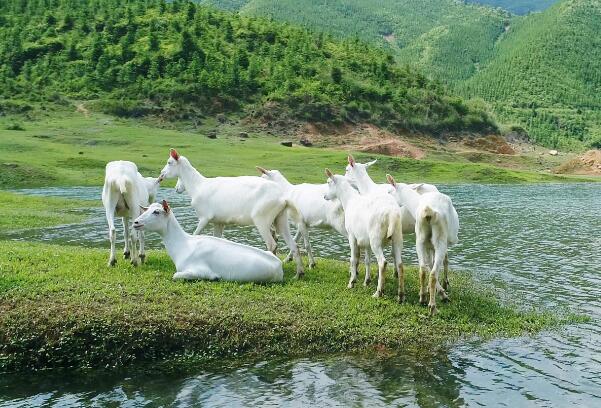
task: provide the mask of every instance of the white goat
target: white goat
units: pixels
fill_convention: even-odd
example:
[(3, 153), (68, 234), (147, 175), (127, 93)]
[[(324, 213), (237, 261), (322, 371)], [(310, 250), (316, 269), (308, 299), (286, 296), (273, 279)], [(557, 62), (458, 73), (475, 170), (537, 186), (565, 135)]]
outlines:
[(245, 245), (219, 238), (207, 236), (198, 236), (187, 234), (181, 227), (166, 201), (164, 199), (162, 204), (154, 203), (147, 208), (141, 208), (145, 211), (134, 222), (134, 228), (139, 231), (146, 230), (156, 232), (162, 237), (166, 250), (177, 267), (173, 279), (190, 279), (219, 280), (246, 282), (281, 282), (283, 278), (282, 262), (276, 256), (269, 252)]
[[(140, 213), (139, 206), (145, 206), (154, 200), (159, 187), (159, 179), (144, 177), (138, 172), (137, 167), (133, 162), (125, 161), (113, 161), (106, 165), (104, 185), (102, 195), (102, 200), (106, 213), (106, 217), (109, 229), (109, 236), (111, 248), (109, 265), (113, 267), (116, 263), (115, 249), (116, 233), (114, 222), (115, 215), (122, 217), (124, 229), (124, 239), (125, 243), (124, 256), (127, 260), (130, 256), (132, 264), (137, 265), (145, 260), (144, 241), (144, 234), (130, 233), (129, 219), (137, 217)], [(136, 246), (136, 241), (139, 241), (139, 252)]]
[[(349, 155), (345, 176), (350, 180), (352, 180), (361, 194), (388, 194), (395, 190), (388, 184), (376, 184), (371, 178), (367, 172), (368, 168), (377, 162), (377, 159), (364, 164), (356, 162), (352, 155)], [(404, 233), (413, 233), (415, 226), (415, 220), (410, 212), (402, 207), (402, 224)], [(430, 184), (421, 183), (419, 184), (404, 185), (416, 190), (420, 195), (427, 192), (439, 192), (435, 186)]]
[(199, 222), (194, 234), (199, 234), (209, 222), (213, 222), (215, 227), (214, 236), (221, 237), (225, 224), (254, 225), (265, 242), (268, 250), (275, 253), (276, 243), (271, 233), (271, 226), (275, 225), (277, 231), (284, 239), (296, 262), (297, 268), (297, 277), (304, 276), (302, 261), (296, 244), (290, 233), (288, 222), (287, 211), (293, 212), (297, 211), (292, 201), (286, 198), (282, 189), (277, 184), (259, 177), (246, 176), (236, 177), (222, 177), (208, 178), (201, 175), (184, 156), (181, 156), (172, 148), (167, 163), (161, 173), (159, 179), (178, 177), (191, 198), (191, 204), (198, 216)]
[[(343, 235), (346, 236), (346, 231), (344, 225), (344, 212), (340, 202), (338, 200), (330, 201), (325, 200), (324, 197), (328, 190), (327, 184), (310, 184), (306, 183), (295, 185), (291, 184), (278, 170), (267, 170), (259, 166), (255, 167), (262, 175), (261, 177), (276, 183), (286, 192), (287, 196), (298, 210), (298, 213), (293, 211), (289, 215), (291, 219), (297, 226), (297, 235), (294, 237), (295, 241), (302, 235), (309, 260), (309, 265), (311, 268), (315, 266), (315, 262), (309, 240), (309, 227), (320, 227), (331, 228)], [(287, 256), (291, 257), (292, 253)]]
[(398, 278), (398, 302), (404, 302), (404, 274), (402, 262), (402, 250), (403, 240), (400, 209), (394, 200), (387, 200), (385, 196), (371, 195), (360, 195), (350, 184), (344, 176), (334, 175), (326, 168), (326, 174), (328, 178), (328, 191), (324, 198), (328, 200), (339, 199), (344, 209), (345, 217), (345, 227), (347, 231), (351, 253), (350, 262), (350, 278), (348, 287), (352, 288), (357, 280), (358, 258), (359, 248), (371, 248), (376, 257), (378, 264), (378, 285), (373, 297), (381, 297), (383, 293), (386, 265), (383, 249), (387, 242), (391, 242), (394, 261), (394, 268)]
[[(387, 179), (394, 189), (392, 194), (400, 205), (408, 209), (416, 220), (415, 226), (416, 240), (416, 248), (419, 260), (420, 296), (420, 303), (426, 304), (426, 268), (431, 268), (429, 278), (429, 306), (431, 315), (436, 312), (436, 293), (440, 292), (444, 300), (449, 300), (446, 291), (448, 287), (448, 247), (458, 242), (459, 219), (451, 200), (448, 196), (439, 192), (431, 192), (420, 195), (408, 186), (397, 184), (392, 176), (387, 175)], [(444, 278), (442, 288), (439, 282), (439, 275), (441, 267), (444, 267)]]

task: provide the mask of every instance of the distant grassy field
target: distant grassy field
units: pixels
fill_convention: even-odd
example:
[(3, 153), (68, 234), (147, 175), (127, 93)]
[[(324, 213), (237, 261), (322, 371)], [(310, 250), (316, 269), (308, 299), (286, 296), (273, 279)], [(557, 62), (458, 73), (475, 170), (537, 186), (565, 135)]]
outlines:
[(150, 251), (146, 265), (136, 268), (122, 261), (114, 268), (106, 268), (107, 250), (102, 250), (0, 241), (0, 370), (52, 367), (98, 367), (122, 365), (138, 361), (172, 358), (191, 360), (227, 357), (310, 354), (320, 352), (367, 351), (376, 349), (431, 348), (459, 338), (478, 336), (485, 338), (534, 332), (558, 324), (581, 319), (575, 316), (559, 317), (554, 313), (518, 310), (500, 303), (492, 292), (477, 286), (467, 274), (455, 273), (451, 275), (452, 303), (440, 305), (438, 314), (433, 318), (427, 318), (427, 308), (418, 305), (417, 272), (409, 267), (407, 274), (408, 301), (400, 306), (395, 299), (395, 281), (389, 272), (384, 298), (379, 300), (370, 297), (375, 287), (346, 289), (347, 263), (319, 259), (317, 269), (309, 271), (305, 280), (294, 280), (293, 263), (285, 265), (285, 283), (267, 285), (200, 282), (172, 282), (174, 266), (164, 251)]
[[(161, 129), (139, 121), (117, 119), (107, 116), (92, 114), (88, 117), (78, 113), (55, 112), (34, 120), (25, 120), (8, 117), (0, 118), (0, 188), (81, 185), (102, 185), (105, 164), (109, 161), (122, 159), (136, 162), (143, 175), (157, 176), (165, 163), (170, 146), (176, 148), (207, 176), (256, 174), (255, 165), (279, 169), (294, 182), (324, 182), (324, 167), (340, 172), (344, 170), (347, 152), (331, 149), (281, 146), (277, 137), (251, 132), (249, 139), (239, 139), (238, 132), (244, 128), (230, 124), (219, 126), (218, 138), (213, 140), (206, 137), (207, 130), (216, 128), (215, 123), (209, 121), (199, 129), (189, 131)], [(539, 173), (503, 169), (488, 164), (472, 163), (461, 157), (452, 162), (395, 158), (370, 154), (356, 154), (358, 161), (379, 157), (379, 164), (370, 171), (375, 180), (384, 182), (387, 171), (394, 174), (397, 179), (410, 182), (454, 183), (458, 182), (509, 183), (582, 180), (579, 178), (571, 178)], [(8, 130), (16, 122), (25, 130)]]

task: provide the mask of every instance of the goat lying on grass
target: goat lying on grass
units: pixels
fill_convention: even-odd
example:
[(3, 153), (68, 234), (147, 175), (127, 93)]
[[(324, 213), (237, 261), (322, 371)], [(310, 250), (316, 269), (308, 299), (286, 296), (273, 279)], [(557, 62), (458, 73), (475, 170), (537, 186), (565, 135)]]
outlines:
[[(129, 219), (135, 219), (140, 213), (139, 207), (147, 205), (155, 199), (159, 186), (159, 179), (144, 177), (138, 172), (137, 167), (133, 162), (125, 161), (113, 161), (106, 165), (104, 186), (102, 193), (102, 200), (109, 229), (109, 236), (111, 248), (109, 265), (113, 267), (116, 263), (115, 249), (116, 233), (114, 222), (115, 215), (123, 218), (125, 248), (124, 256), (127, 260), (131, 255), (131, 263), (137, 265), (145, 260), (144, 241), (143, 233), (130, 232)], [(139, 241), (139, 252), (135, 242)]]
[[(381, 297), (383, 293), (386, 265), (383, 248), (386, 243), (391, 242), (394, 261), (394, 268), (398, 278), (398, 302), (404, 302), (404, 277), (402, 261), (402, 250), (403, 240), (400, 209), (394, 200), (388, 195), (360, 195), (350, 184), (344, 176), (334, 175), (326, 168), (326, 174), (328, 178), (328, 191), (324, 198), (328, 200), (339, 199), (344, 209), (346, 229), (351, 253), (350, 262), (350, 278), (348, 287), (352, 288), (357, 280), (358, 256), (360, 248), (371, 248), (378, 262), (378, 285), (373, 297)], [(369, 281), (369, 271), (366, 271), (366, 281)]]
[(244, 282), (281, 282), (283, 278), (282, 262), (274, 254), (256, 248), (215, 237), (190, 235), (185, 232), (176, 219), (167, 202), (163, 200), (162, 204), (154, 203), (147, 208), (142, 208), (143, 212), (134, 222), (134, 228), (139, 231), (146, 230), (156, 232), (162, 237), (166, 250), (177, 267), (172, 279), (187, 279), (220, 280)]
[[(387, 175), (388, 182), (395, 188), (392, 194), (400, 205), (407, 209), (415, 219), (416, 248), (419, 260), (420, 294), (420, 303), (426, 304), (426, 268), (430, 268), (429, 283), (429, 306), (431, 315), (436, 312), (436, 293), (440, 292), (444, 300), (449, 300), (446, 291), (448, 287), (448, 247), (458, 242), (459, 219), (451, 200), (448, 196), (439, 192), (430, 192), (421, 195), (408, 186), (396, 183), (392, 175)], [(439, 283), (439, 275), (441, 267), (444, 267), (444, 274), (443, 287)]]
[(286, 198), (284, 191), (276, 183), (257, 177), (250, 176), (209, 178), (201, 175), (184, 156), (180, 156), (175, 150), (171, 149), (169, 158), (161, 173), (159, 179), (178, 177), (185, 190), (191, 196), (191, 204), (199, 218), (199, 222), (194, 234), (199, 234), (209, 222), (213, 222), (215, 226), (215, 236), (221, 237), (225, 224), (254, 225), (265, 242), (268, 250), (272, 252), (276, 251), (276, 243), (271, 232), (271, 226), (275, 225), (276, 230), (283, 238), (292, 253), (297, 265), (297, 278), (304, 275), (302, 260), (296, 244), (290, 232), (287, 212), (298, 212), (292, 201)]

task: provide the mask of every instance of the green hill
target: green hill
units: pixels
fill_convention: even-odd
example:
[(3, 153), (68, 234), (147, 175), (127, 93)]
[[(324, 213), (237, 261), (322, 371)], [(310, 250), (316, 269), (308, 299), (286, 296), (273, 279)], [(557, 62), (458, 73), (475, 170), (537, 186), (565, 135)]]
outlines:
[(356, 37), (382, 46), (395, 54), (399, 62), (415, 65), (444, 82), (450, 83), (470, 77), (481, 63), (489, 59), (496, 40), (504, 31), (504, 27), (509, 23), (510, 15), (502, 10), (466, 4), (453, 0), (331, 0), (318, 2), (311, 0), (205, 0), (205, 3), (228, 9), (237, 9), (241, 15), (268, 16), (274, 19), (301, 25), (317, 31), (325, 31), (339, 38)]
[(546, 9), (559, 0), (466, 0), (470, 3), (477, 3), (487, 5), (494, 7), (499, 7), (519, 15), (526, 14), (530, 12), (541, 11)]
[(478, 73), (457, 88), (464, 94), (470, 96), (478, 95), (501, 106), (497, 109), (504, 118), (516, 118), (528, 126), (536, 139), (546, 144), (561, 145), (566, 138), (572, 138), (591, 144), (601, 141), (601, 58), (601, 0), (565, 0), (545, 11), (514, 20), (503, 40), (499, 42), (494, 51), (495, 57)]
[[(236, 1), (206, 0), (212, 4), (238, 10), (241, 15), (265, 15), (280, 20), (301, 24), (317, 31), (325, 31), (339, 37), (357, 37), (369, 41), (393, 52), (400, 63), (406, 63), (445, 83), (466, 98), (480, 97), (492, 104), (500, 121), (526, 128), (533, 140), (549, 146), (581, 149), (588, 146), (601, 146), (601, 6), (599, 0), (563, 0), (544, 11), (523, 16), (512, 15), (498, 8), (494, 9), (451, 0), (332, 0), (317, 2), (306, 0), (240, 0)], [(502, 0), (481, 1), (521, 12), (548, 7), (554, 1)]]
[[(365, 121), (397, 128), (435, 131), (450, 130), (485, 130), (494, 127), (484, 112), (466, 105), (461, 99), (448, 94), (444, 87), (411, 68), (398, 66), (387, 52), (354, 40), (335, 40), (288, 25), (255, 18), (247, 18), (182, 1), (145, 0), (126, 2), (119, 0), (52, 0), (52, 8), (43, 0), (0, 2), (0, 95), (10, 98), (59, 101), (64, 96), (79, 99), (100, 99), (99, 106), (111, 113), (128, 116), (151, 114), (179, 118), (228, 111), (244, 111), (257, 117), (265, 113), (266, 107), (299, 120), (326, 121)], [(11, 104), (0, 100), (0, 110)]]

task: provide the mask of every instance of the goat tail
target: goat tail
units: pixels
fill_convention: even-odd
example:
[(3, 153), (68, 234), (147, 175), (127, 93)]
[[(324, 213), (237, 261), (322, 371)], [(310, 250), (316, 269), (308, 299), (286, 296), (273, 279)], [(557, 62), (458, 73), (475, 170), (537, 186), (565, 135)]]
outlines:
[(396, 212), (391, 212), (388, 217), (388, 227), (386, 237), (388, 239), (392, 239), (395, 234), (395, 233), (400, 226), (401, 219), (399, 213), (395, 211)]
[(118, 176), (115, 181), (119, 189), (121, 194), (127, 194), (127, 185), (129, 180), (126, 177), (122, 176)]
[(426, 205), (427, 206), (424, 206), (422, 213), (422, 217), (424, 221), (430, 222), (436, 218), (436, 211), (433, 210), (430, 206)]

